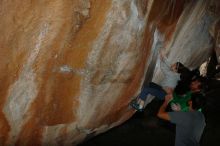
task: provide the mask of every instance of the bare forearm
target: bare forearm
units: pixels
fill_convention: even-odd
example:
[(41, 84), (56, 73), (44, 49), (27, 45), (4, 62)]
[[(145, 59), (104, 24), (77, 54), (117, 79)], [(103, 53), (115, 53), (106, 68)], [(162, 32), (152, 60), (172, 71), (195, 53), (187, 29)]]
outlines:
[(165, 113), (166, 111), (166, 110), (168, 103), (165, 101), (164, 101), (160, 108), (158, 113)]
[(170, 120), (170, 118), (167, 112), (166, 111), (166, 110), (168, 103), (169, 102), (165, 101), (164, 102), (161, 106), (158, 112), (157, 116), (162, 119), (166, 120)]

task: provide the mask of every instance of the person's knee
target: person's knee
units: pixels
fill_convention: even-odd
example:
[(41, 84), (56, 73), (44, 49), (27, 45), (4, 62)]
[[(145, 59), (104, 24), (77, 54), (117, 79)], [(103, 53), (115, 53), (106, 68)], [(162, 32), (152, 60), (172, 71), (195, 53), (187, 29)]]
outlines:
[(163, 90), (165, 90), (167, 94), (172, 94), (173, 92), (173, 88), (170, 88), (168, 87)]

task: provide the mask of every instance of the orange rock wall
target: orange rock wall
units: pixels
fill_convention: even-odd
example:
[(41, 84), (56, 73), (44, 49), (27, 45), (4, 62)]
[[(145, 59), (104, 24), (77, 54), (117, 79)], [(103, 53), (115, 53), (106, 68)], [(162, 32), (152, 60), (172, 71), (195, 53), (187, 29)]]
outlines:
[[(75, 145), (88, 137), (96, 135), (122, 123), (133, 115), (135, 111), (129, 108), (128, 104), (139, 91), (148, 71), (155, 72), (154, 80), (160, 82), (158, 76), (160, 72), (155, 62), (158, 50), (158, 44), (162, 44), (166, 49), (167, 55), (170, 61), (180, 60), (191, 67), (195, 66), (208, 57), (209, 48), (211, 44), (208, 30), (215, 18), (209, 15), (210, 4), (204, 0), (190, 2), (186, 0), (66, 0), (23, 0), (5, 1), (1, 0), (0, 5), (0, 97), (0, 145), (32, 146), (37, 145)], [(195, 36), (201, 33), (201, 37)], [(188, 37), (186, 32), (192, 36)], [(149, 68), (151, 64), (153, 69)], [(191, 59), (196, 59), (196, 62)]]

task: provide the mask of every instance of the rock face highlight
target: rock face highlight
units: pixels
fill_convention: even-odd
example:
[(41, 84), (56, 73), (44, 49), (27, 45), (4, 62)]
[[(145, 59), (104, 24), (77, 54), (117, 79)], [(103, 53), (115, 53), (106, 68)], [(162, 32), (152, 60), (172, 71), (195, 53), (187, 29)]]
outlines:
[(180, 61), (190, 68), (196, 67), (207, 59), (213, 45), (213, 37), (218, 51), (219, 45), (219, 2), (214, 0), (210, 2), (203, 0), (188, 1), (184, 0), (91, 0), (26, 0), (16, 1), (0, 1), (0, 82), (0, 145), (6, 146), (11, 145), (23, 146), (44, 145), (75, 145), (82, 141), (105, 131), (124, 122), (132, 116), (135, 111), (128, 107), (130, 101), (138, 94), (144, 81), (154, 81), (159, 83), (162, 79), (157, 62), (159, 47), (163, 46), (170, 62)]

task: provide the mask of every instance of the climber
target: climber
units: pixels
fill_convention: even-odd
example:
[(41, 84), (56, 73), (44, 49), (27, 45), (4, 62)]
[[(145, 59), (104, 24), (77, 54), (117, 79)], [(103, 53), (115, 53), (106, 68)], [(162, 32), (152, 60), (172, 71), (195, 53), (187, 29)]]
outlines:
[(183, 66), (179, 68), (178, 73), (180, 73), (180, 79), (177, 83), (177, 85), (174, 89), (174, 92), (179, 95), (183, 95), (187, 93), (190, 89), (190, 87), (191, 81), (198, 77), (200, 77), (200, 73), (198, 68), (191, 70), (186, 67), (185, 68), (182, 64), (181, 66)]
[[(186, 94), (180, 95), (174, 92), (172, 93), (167, 93), (169, 94), (164, 93), (164, 98), (163, 96), (159, 97), (162, 101), (165, 97), (165, 96), (169, 96), (173, 97), (171, 101), (170, 99), (169, 105), (167, 110), (172, 111), (187, 111), (189, 110), (188, 103), (188, 102), (191, 98), (192, 94), (198, 93), (205, 94), (203, 93), (204, 83), (204, 78), (202, 77), (197, 77), (191, 81), (190, 86), (189, 85), (190, 90), (185, 93)], [(143, 111), (143, 109), (136, 109), (139, 111)], [(152, 92), (149, 93), (152, 94)], [(154, 93), (153, 95), (155, 95)]]
[(178, 113), (177, 111), (171, 112), (166, 112), (166, 109), (170, 100), (171, 100), (172, 96), (169, 95), (165, 97), (165, 99), (158, 112), (157, 116), (162, 119), (170, 121), (172, 123), (176, 124), (175, 146), (199, 146), (199, 142), (205, 126), (205, 119), (203, 113), (198, 111), (200, 109), (204, 107), (205, 101), (204, 96), (200, 93), (194, 93), (191, 98), (188, 102), (189, 107), (189, 111), (185, 112), (179, 111)]
[(141, 92), (136, 99), (132, 100), (133, 101), (129, 104), (138, 111), (142, 111), (143, 110), (146, 99), (149, 94), (153, 95), (162, 100), (163, 100), (166, 94), (170, 94), (174, 91), (173, 90), (177, 84), (177, 82), (180, 78), (179, 70), (182, 70), (182, 67), (185, 67), (179, 62), (177, 62), (171, 65), (168, 62), (163, 52), (160, 52), (160, 67), (162, 72), (165, 76), (165, 77), (162, 83), (162, 86), (152, 82), (142, 88)]

